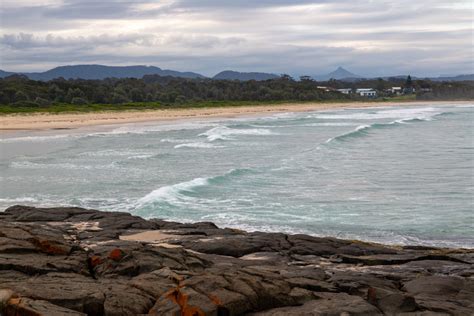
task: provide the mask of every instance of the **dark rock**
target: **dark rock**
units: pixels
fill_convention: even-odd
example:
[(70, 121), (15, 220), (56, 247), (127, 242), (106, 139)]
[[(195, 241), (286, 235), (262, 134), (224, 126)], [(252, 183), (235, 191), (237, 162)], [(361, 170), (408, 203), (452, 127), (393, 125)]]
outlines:
[(405, 283), (403, 287), (404, 290), (412, 294), (433, 294), (450, 295), (459, 293), (464, 286), (465, 281), (462, 278), (445, 276), (427, 276), (423, 277), (420, 277), (413, 280)]
[(209, 222), (185, 224), (156, 220), (147, 220), (125, 213), (103, 212), (78, 208), (41, 208), (14, 206), (0, 214), (0, 315), (246, 315), (470, 315), (474, 307), (474, 286), (473, 275), (474, 249), (441, 249), (429, 247), (393, 247), (369, 243), (300, 235), (254, 232), (250, 233), (232, 229), (221, 229)]
[(37, 315), (60, 316), (85, 316), (86, 314), (52, 304), (50, 302), (42, 300), (35, 300), (27, 298), (13, 298), (8, 301), (7, 305), (4, 310), (5, 316), (28, 315)]
[(352, 296), (342, 293), (325, 293), (323, 294), (318, 294), (318, 299), (309, 301), (300, 306), (295, 306), (271, 309), (266, 311), (250, 314), (254, 316), (312, 316), (329, 316), (352, 315), (383, 315), (378, 309), (361, 298), (356, 296)]

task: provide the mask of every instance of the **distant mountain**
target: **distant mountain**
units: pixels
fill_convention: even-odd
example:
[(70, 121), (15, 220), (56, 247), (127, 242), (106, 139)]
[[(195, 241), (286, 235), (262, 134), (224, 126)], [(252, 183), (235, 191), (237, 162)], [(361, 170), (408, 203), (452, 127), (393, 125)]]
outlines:
[(464, 75), (450, 76), (442, 76), (434, 78), (430, 78), (431, 80), (436, 81), (473, 81), (474, 79), (474, 74), (462, 74)]
[(339, 80), (344, 79), (355, 79), (362, 78), (362, 77), (347, 70), (342, 67), (338, 67), (336, 70), (327, 74), (313, 76), (314, 80), (325, 81), (331, 79), (335, 79)]
[(266, 80), (279, 78), (280, 76), (273, 74), (268, 73), (252, 72), (239, 72), (227, 70), (219, 73), (214, 76), (213, 79), (220, 80), (234, 80), (247, 81), (251, 80), (262, 81)]
[[(202, 75), (191, 72), (181, 72), (170, 70), (164, 70), (160, 68), (152, 66), (115, 66), (93, 65), (74, 65), (70, 66), (63, 66), (54, 68), (45, 72), (31, 73), (20, 73), (33, 80), (41, 80), (46, 81), (61, 77), (68, 79), (92, 79), (119, 78), (141, 78), (145, 75), (155, 75), (188, 78), (205, 78)], [(15, 73), (0, 71), (0, 77), (2, 78), (13, 74)]]
[(1, 70), (0, 71), (0, 78), (2, 78), (10, 76), (16, 74), (13, 72), (8, 72)]

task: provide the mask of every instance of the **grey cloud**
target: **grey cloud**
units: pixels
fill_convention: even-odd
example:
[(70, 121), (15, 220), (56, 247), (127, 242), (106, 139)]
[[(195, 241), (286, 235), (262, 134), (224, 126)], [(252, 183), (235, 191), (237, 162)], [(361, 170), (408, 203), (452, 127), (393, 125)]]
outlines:
[[(462, 0), (452, 1), (448, 4), (444, 1), (383, 0), (376, 3), (359, 0), (268, 0), (258, 1), (202, 0), (198, 1), (186, 0), (159, 2), (153, 0), (123, 1), (116, 0), (96, 1), (66, 0), (56, 5), (32, 5), (0, 8), (2, 28), (0, 35), (0, 47), (2, 51), (1, 67), (10, 70), (38, 70), (62, 64), (86, 63), (121, 64), (151, 64), (166, 68), (195, 71), (210, 75), (223, 69), (299, 74), (314, 74), (326, 72), (339, 65), (345, 66), (355, 72), (368, 75), (385, 75), (410, 72), (417, 75), (472, 71), (472, 12), (458, 5), (468, 3)], [(95, 25), (109, 26), (109, 34), (101, 29), (94, 30)], [(140, 26), (128, 30), (126, 26)]]

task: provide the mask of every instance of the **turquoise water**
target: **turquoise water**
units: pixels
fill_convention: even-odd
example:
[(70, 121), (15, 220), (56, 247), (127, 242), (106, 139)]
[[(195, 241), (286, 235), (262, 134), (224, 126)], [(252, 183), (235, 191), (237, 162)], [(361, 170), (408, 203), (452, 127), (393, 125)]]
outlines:
[(1, 159), (0, 164), (0, 209), (15, 204), (52, 206), (71, 205), (104, 210), (127, 211), (147, 218), (154, 217), (180, 221), (212, 221), (221, 226), (242, 228), (248, 230), (279, 231), (375, 241), (387, 243), (474, 247), (474, 106), (446, 104), (431, 106), (353, 109), (319, 112), (289, 113), (224, 120), (178, 121), (173, 123), (133, 124), (90, 130), (76, 130), (5, 136), (0, 140)]

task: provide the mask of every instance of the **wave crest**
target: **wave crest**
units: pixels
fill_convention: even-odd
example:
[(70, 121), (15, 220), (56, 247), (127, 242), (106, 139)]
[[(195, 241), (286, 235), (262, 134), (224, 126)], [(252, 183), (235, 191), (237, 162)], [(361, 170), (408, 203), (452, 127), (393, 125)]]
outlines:
[(206, 136), (209, 141), (222, 140), (232, 140), (234, 135), (252, 135), (259, 136), (274, 135), (276, 134), (267, 129), (258, 128), (248, 129), (239, 129), (231, 128), (224, 126), (218, 126), (198, 135), (201, 136)]
[(212, 177), (200, 177), (187, 181), (171, 185), (161, 187), (153, 191), (141, 198), (136, 202), (137, 208), (140, 208), (150, 204), (162, 203), (173, 204), (179, 204), (186, 202), (194, 201), (196, 199), (189, 194), (195, 193), (195, 190), (202, 187), (221, 184), (226, 181), (231, 177), (236, 177), (255, 172), (254, 170), (242, 168), (244, 169), (233, 169), (226, 173), (225, 174)]
[[(406, 124), (412, 122), (416, 122), (431, 121), (433, 117), (409, 117), (411, 118), (406, 118), (393, 121), (386, 123), (376, 123), (365, 125), (360, 125), (353, 130), (348, 132), (328, 139), (325, 143), (330, 143), (334, 141), (343, 141), (349, 138), (358, 137), (362, 136), (367, 135), (370, 129), (380, 129), (392, 127), (394, 126)], [(441, 115), (442, 113), (437, 114)]]

